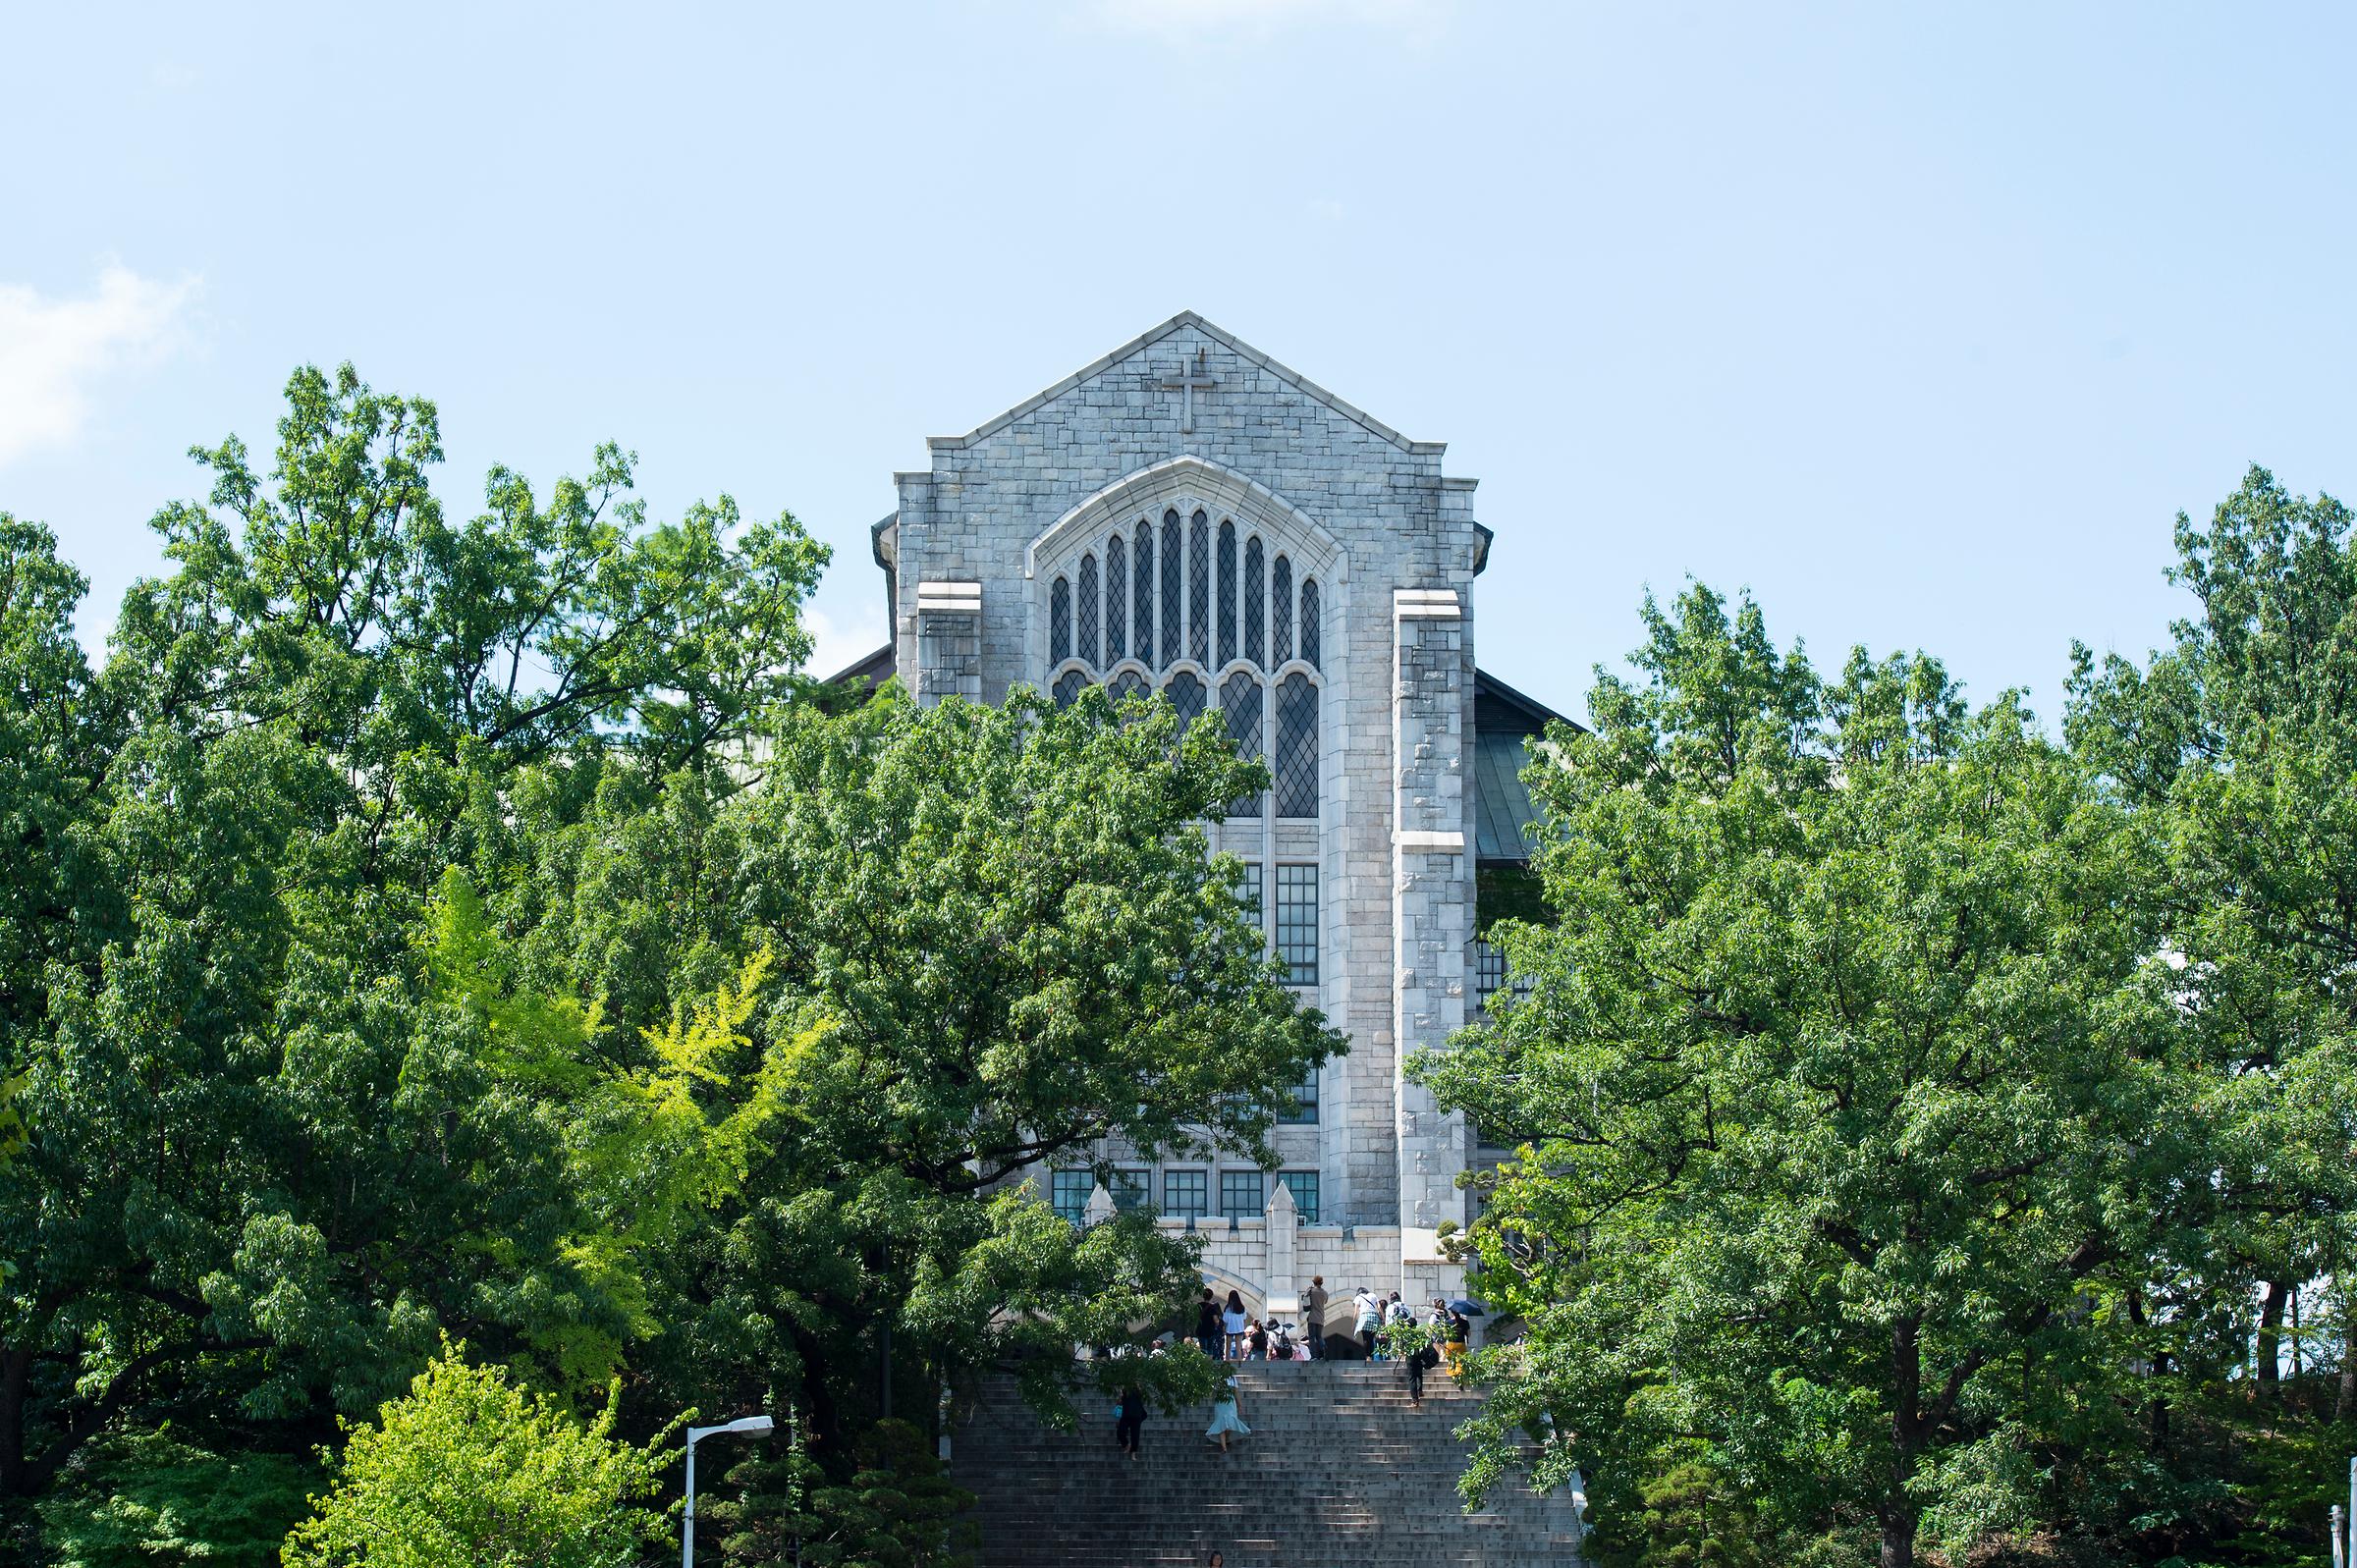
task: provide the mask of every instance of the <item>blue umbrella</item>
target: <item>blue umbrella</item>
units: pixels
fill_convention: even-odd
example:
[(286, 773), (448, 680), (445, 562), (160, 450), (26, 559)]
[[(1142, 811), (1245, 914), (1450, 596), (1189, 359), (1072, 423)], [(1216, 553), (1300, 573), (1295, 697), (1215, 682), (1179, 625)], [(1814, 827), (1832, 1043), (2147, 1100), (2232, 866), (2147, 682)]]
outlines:
[(1469, 1317), (1485, 1316), (1485, 1309), (1471, 1300), (1459, 1298), (1449, 1302), (1450, 1309)]

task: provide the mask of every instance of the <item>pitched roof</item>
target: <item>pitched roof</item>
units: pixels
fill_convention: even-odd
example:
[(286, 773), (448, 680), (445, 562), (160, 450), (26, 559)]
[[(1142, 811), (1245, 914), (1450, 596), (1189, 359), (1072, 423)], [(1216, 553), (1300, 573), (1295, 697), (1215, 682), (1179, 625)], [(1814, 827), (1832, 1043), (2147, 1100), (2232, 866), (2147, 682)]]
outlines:
[(1414, 441), (1190, 310), (1184, 310), (961, 436), (928, 437), (928, 447), (957, 449), (981, 441), (1072, 389), (1184, 327), (1192, 327), (1246, 361), (1274, 374), (1285, 383), (1383, 438), (1410, 452), (1437, 455), (1445, 450), (1446, 443)]
[(1541, 816), (1520, 777), (1529, 762), (1529, 741), (1541, 734), (1550, 720), (1572, 721), (1477, 668), (1475, 674), (1475, 730), (1473, 755), (1476, 863), (1527, 863), (1530, 853), (1527, 830)]

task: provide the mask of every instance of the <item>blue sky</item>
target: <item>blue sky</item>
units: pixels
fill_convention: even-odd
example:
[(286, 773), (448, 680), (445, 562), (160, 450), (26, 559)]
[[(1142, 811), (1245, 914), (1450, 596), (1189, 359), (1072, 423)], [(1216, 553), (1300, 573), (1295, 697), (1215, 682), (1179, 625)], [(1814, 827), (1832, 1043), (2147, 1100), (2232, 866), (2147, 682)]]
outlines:
[(2357, 12), (2288, 7), (1513, 5), (1443, 0), (947, 0), (941, 4), (765, 7), (19, 8), (0, 53), (12, 151), (0, 164), (0, 508), (49, 521), (95, 584), (83, 634), (102, 638), (124, 585), (159, 565), (146, 517), (201, 486), (184, 449), (234, 431), (266, 451), (280, 384), (297, 362), (352, 359), (375, 386), (433, 396), (444, 416), (446, 504), (470, 506), (494, 460), (547, 481), (610, 435), (634, 448), (657, 514), (724, 489), (756, 514), (791, 509), (838, 554), (815, 607), (825, 665), (882, 641), (881, 593), (865, 541), (929, 434), (964, 431), (1154, 323), (1190, 306), (1415, 438), (1446, 440), (1499, 543), (1480, 591), (1484, 665), (1576, 712), (1595, 664), (1632, 645), (1639, 594), (1698, 577), (1759, 594), (1774, 631), (1833, 666), (1851, 642), (1940, 654), (1981, 698), (2018, 683), (2053, 717), (2071, 638), (2141, 653), (2184, 605), (2162, 579), (2174, 511), (2206, 512), (2256, 460), (2301, 492), (2357, 490), (2350, 277), (2357, 173), (2345, 81)]

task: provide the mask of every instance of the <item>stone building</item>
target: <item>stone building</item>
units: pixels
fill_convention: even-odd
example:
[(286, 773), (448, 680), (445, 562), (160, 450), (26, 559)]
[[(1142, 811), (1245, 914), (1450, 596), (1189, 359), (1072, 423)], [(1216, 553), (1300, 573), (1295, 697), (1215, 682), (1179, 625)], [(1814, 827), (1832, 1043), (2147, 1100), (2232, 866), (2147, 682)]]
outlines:
[(1443, 1114), (1399, 1067), (1413, 1050), (1443, 1044), (1499, 982), (1496, 956), (1476, 941), (1477, 866), (1518, 863), (1531, 807), (1517, 778), (1525, 741), (1552, 714), (1475, 668), (1475, 591), (1493, 537), (1476, 517), (1474, 479), (1443, 473), (1444, 444), (1409, 439), (1189, 311), (1177, 316), (963, 435), (930, 439), (928, 466), (896, 475), (899, 509), (874, 528), (894, 641), (846, 676), (897, 676), (923, 702), (953, 693), (992, 703), (1020, 681), (1067, 699), (1086, 683), (1165, 693), (1185, 716), (1216, 709), (1239, 742), (1269, 759), (1274, 788), (1211, 830), (1214, 846), (1243, 859), (1272, 948), (1303, 991), (1349, 1037), (1349, 1051), (1298, 1088), (1296, 1108), (1275, 1135), (1276, 1171), (1213, 1159), (1142, 1164), (1117, 1147), (1098, 1152), (1121, 1170), (1110, 1191), (1084, 1170), (1044, 1176), (1056, 1207), (1077, 1220), (1120, 1204), (1154, 1203), (1165, 1224), (1203, 1233), (1205, 1279), (1283, 1315), (1316, 1273), (1341, 1297), (1361, 1284), (1417, 1298), (1463, 1293), (1462, 1269), (1445, 1260), (1438, 1236), (1469, 1217), (1457, 1179), (1481, 1155), (1460, 1115)]

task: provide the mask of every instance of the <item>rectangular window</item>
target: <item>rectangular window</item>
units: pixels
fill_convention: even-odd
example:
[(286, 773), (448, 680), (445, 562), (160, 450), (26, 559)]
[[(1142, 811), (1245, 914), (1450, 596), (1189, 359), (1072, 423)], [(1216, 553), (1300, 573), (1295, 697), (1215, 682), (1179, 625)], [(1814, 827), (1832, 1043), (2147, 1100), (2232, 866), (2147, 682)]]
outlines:
[(1279, 1172), (1279, 1178), (1291, 1193), (1301, 1223), (1317, 1223), (1319, 1218), (1319, 1194), (1320, 1172), (1312, 1170), (1288, 1170)]
[(1291, 1105), (1280, 1113), (1278, 1119), (1281, 1125), (1311, 1125), (1317, 1123), (1319, 1107), (1319, 1069), (1311, 1067), (1301, 1082), (1293, 1088)]
[(1093, 1193), (1095, 1182), (1090, 1170), (1056, 1170), (1052, 1175), (1051, 1195), (1053, 1207), (1059, 1216), (1076, 1225), (1084, 1221), (1088, 1203)]
[(1475, 1002), (1477, 1007), (1486, 1005), (1490, 999), (1505, 985), (1506, 961), (1502, 949), (1486, 940), (1477, 940), (1475, 946)]
[(1313, 864), (1279, 864), (1277, 870), (1275, 942), (1278, 955), (1288, 966), (1287, 984), (1313, 987), (1318, 983), (1318, 868)]
[(1207, 1174), (1204, 1170), (1170, 1170), (1165, 1172), (1165, 1199), (1162, 1212), (1166, 1217), (1201, 1218), (1208, 1215)]
[(1150, 1172), (1146, 1169), (1124, 1167), (1114, 1172), (1109, 1190), (1118, 1210), (1125, 1212), (1142, 1207), (1150, 1200)]
[(1257, 862), (1248, 862), (1243, 865), (1237, 895), (1247, 908), (1251, 923), (1257, 927), (1265, 927), (1263, 896), (1263, 866)]
[(1265, 1212), (1264, 1177), (1260, 1170), (1224, 1170), (1220, 1176), (1221, 1215), (1228, 1218), (1258, 1217)]

